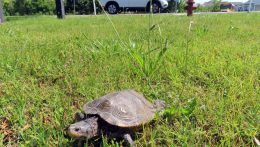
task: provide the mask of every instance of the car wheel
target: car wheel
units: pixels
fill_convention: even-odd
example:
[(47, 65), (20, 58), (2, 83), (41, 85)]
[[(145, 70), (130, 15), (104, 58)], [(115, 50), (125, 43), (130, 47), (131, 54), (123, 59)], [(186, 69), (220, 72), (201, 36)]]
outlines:
[(152, 5), (152, 12), (154, 13), (158, 13), (160, 10), (160, 4), (157, 2), (153, 2)]
[(109, 14), (117, 14), (118, 10), (118, 5), (115, 3), (109, 3), (111, 4), (107, 4), (106, 9)]

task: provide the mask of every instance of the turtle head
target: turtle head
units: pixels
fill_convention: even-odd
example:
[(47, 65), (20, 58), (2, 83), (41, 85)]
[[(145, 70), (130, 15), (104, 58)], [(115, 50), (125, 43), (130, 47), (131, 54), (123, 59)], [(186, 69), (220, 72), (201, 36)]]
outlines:
[(165, 108), (166, 106), (165, 102), (161, 100), (155, 100), (153, 104), (153, 107), (158, 111), (159, 111)]
[(86, 119), (75, 123), (70, 125), (68, 129), (68, 133), (70, 137), (77, 139), (89, 139), (94, 137), (98, 135), (99, 135), (98, 124), (98, 118), (94, 116), (92, 117), (86, 118)]

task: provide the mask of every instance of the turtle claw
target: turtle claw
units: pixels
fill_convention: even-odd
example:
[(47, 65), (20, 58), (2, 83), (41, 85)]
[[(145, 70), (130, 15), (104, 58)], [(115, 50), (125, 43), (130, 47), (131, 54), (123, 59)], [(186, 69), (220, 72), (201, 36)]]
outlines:
[(136, 147), (134, 142), (130, 134), (124, 134), (124, 136), (123, 137), (127, 145), (125, 146), (130, 147)]

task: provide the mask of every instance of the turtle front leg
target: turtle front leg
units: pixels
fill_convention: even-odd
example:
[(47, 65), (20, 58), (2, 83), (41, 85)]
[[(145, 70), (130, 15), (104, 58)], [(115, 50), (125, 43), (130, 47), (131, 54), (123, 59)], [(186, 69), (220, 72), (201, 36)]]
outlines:
[(130, 134), (124, 134), (123, 136), (124, 140), (128, 147), (135, 147), (135, 144)]
[(83, 120), (87, 117), (86, 116), (85, 114), (80, 112), (76, 112), (74, 117), (76, 122)]

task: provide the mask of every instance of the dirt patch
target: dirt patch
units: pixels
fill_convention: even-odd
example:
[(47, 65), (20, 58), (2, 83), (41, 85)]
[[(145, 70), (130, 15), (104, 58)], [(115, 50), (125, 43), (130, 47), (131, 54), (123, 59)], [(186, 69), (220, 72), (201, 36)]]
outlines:
[(41, 88), (41, 89), (46, 87), (47, 85), (44, 80), (38, 80), (38, 87)]
[(73, 107), (76, 109), (81, 109), (81, 106), (79, 101), (75, 100), (73, 102)]
[(52, 119), (50, 115), (43, 115), (42, 119), (42, 123), (45, 124), (51, 124), (52, 123)]
[(15, 133), (12, 129), (11, 126), (11, 122), (7, 119), (3, 117), (0, 117), (0, 134), (3, 134), (4, 135), (3, 142), (5, 144), (9, 142), (18, 142), (18, 141), (17, 137)]
[(0, 97), (4, 95), (4, 88), (3, 84), (0, 83)]

